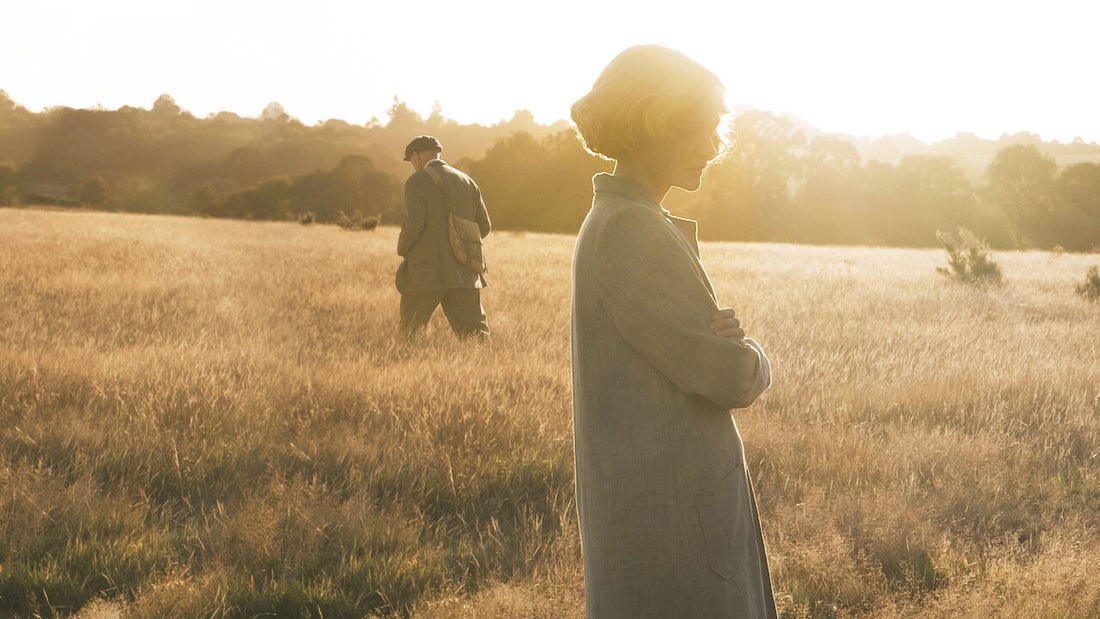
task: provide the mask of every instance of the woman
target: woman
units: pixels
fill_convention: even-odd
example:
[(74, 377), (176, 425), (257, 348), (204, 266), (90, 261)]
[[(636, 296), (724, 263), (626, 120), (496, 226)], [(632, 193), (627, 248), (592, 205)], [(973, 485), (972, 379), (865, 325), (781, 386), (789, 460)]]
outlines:
[(728, 411), (750, 405), (770, 384), (770, 364), (760, 347), (745, 335), (732, 309), (720, 309), (708, 277), (699, 261), (694, 221), (671, 217), (659, 203), (673, 186), (692, 192), (700, 186), (702, 172), (723, 146), (717, 129), (725, 111), (723, 86), (714, 74), (678, 52), (656, 45), (627, 48), (606, 67), (589, 93), (572, 105), (572, 117), (585, 147), (593, 153), (615, 161), (614, 173), (594, 176), (594, 202), (576, 241), (573, 265), (572, 341), (577, 499), (585, 573), (587, 610), (590, 619), (774, 617), (776, 613), (762, 537), (740, 437)]

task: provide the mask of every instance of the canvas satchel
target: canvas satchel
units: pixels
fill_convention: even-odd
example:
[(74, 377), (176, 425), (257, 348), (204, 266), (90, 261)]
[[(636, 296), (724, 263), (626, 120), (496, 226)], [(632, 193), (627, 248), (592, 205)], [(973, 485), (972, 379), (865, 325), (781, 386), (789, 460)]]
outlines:
[(476, 221), (466, 218), (453, 212), (443, 180), (439, 172), (431, 166), (426, 166), (425, 169), (441, 192), (443, 204), (447, 214), (449, 239), (453, 254), (458, 262), (476, 274), (484, 274), (487, 270), (483, 254), (480, 229)]

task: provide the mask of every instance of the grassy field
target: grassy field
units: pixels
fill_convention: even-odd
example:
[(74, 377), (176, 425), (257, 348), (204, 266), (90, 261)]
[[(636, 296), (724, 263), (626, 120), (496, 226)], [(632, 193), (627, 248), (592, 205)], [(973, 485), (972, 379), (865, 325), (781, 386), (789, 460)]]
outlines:
[[(0, 208), (0, 617), (383, 617), (582, 618), (583, 589), (572, 482), (569, 326), (570, 237), (500, 233), (489, 237), (490, 286), (483, 295), (494, 337), (490, 347), (461, 346), (437, 315), (422, 345), (407, 346), (396, 335), (395, 228), (353, 233), (333, 227)], [(704, 243), (703, 257), (722, 301), (733, 306), (773, 359), (775, 386), (753, 407), (739, 414), (784, 617), (1098, 617), (1100, 610), (1100, 305), (1073, 294), (1097, 256), (1029, 252), (995, 254), (1008, 280), (1002, 287), (969, 288), (937, 274), (943, 251)]]

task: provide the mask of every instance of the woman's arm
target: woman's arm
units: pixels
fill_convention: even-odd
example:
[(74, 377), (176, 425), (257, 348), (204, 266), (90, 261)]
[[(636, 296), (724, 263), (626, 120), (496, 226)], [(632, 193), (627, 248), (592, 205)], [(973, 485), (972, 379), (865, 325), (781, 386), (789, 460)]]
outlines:
[(659, 213), (644, 209), (628, 209), (615, 216), (603, 230), (598, 243), (597, 256), (602, 303), (623, 338), (682, 391), (704, 397), (726, 410), (749, 406), (771, 383), (766, 358), (755, 343), (716, 334), (710, 326), (719, 309), (694, 264), (694, 259), (677, 239), (677, 233)]

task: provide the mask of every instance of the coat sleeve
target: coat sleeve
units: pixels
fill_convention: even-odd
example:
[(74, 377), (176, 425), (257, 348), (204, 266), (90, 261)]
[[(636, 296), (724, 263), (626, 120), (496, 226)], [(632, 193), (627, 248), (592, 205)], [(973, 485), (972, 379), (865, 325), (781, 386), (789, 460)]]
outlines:
[(682, 391), (705, 398), (724, 410), (747, 407), (770, 385), (770, 365), (756, 342), (735, 342), (716, 335), (710, 329), (711, 318), (718, 307), (694, 265), (694, 258), (676, 237), (677, 232), (658, 214), (640, 209), (633, 209), (605, 227), (598, 242), (597, 258), (601, 301), (611, 320), (626, 342)]
[(482, 238), (486, 237), (491, 232), (491, 224), (488, 213), (481, 194), (480, 189), (475, 187), (475, 190), (477, 202), (477, 209), (476, 220), (478, 224), (480, 233)]
[(406, 256), (419, 239), (424, 229), (426, 217), (426, 198), (424, 191), (423, 183), (418, 182), (419, 175), (415, 174), (406, 181), (405, 188), (405, 214), (398, 240), (397, 255)]

